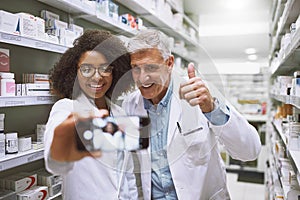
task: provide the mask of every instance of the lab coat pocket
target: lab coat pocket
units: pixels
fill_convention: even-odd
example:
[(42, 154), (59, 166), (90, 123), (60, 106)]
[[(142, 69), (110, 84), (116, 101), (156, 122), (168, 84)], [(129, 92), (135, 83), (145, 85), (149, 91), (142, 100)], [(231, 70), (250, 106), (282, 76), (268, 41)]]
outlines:
[(210, 200), (230, 200), (230, 197), (227, 190), (223, 188), (217, 192), (212, 196), (208, 199)]
[(210, 157), (211, 146), (210, 143), (209, 132), (204, 129), (202, 128), (204, 127), (199, 127), (197, 128), (192, 130), (188, 132), (182, 133), (183, 136), (185, 140), (187, 147), (187, 155), (188, 163), (192, 165), (193, 166), (198, 165), (202, 165), (207, 163)]

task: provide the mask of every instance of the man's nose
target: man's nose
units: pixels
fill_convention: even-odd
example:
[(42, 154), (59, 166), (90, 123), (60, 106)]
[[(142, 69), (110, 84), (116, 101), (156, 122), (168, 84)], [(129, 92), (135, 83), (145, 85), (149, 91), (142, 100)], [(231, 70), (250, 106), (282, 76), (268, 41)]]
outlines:
[(142, 83), (144, 83), (149, 80), (150, 77), (148, 72), (147, 72), (143, 69), (141, 69), (140, 76), (139, 77), (139, 81)]

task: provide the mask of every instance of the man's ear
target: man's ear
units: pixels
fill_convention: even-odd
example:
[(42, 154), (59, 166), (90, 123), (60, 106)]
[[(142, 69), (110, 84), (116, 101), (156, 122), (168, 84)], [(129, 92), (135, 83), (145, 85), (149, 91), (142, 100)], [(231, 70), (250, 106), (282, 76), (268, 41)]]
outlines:
[(172, 55), (170, 55), (168, 59), (167, 63), (169, 70), (173, 70), (172, 69), (174, 65), (174, 56)]

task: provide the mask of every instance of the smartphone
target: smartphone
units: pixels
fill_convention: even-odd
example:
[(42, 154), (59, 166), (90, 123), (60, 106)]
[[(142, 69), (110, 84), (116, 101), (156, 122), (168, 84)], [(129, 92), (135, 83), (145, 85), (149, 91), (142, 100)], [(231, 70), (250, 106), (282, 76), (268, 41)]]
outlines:
[(117, 117), (111, 117), (101, 118), (99, 117), (81, 120), (76, 123), (76, 140), (78, 149), (84, 151), (112, 151), (121, 150), (134, 151), (148, 148), (149, 144), (150, 130), (150, 117), (134, 116), (119, 116)]

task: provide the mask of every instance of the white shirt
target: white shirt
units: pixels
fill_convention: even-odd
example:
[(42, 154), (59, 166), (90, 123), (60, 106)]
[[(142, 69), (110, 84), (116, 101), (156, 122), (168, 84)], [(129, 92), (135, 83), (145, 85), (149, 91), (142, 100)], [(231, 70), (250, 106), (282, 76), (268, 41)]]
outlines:
[[(44, 154), (46, 169), (53, 174), (59, 174), (63, 176), (63, 200), (98, 200), (103, 199), (107, 200), (120, 199), (137, 199), (137, 191), (135, 181), (134, 173), (120, 173), (117, 166), (117, 152), (103, 152), (101, 157), (97, 159), (91, 157), (87, 157), (75, 162), (58, 162), (51, 159), (50, 152), (50, 148), (53, 137), (54, 129), (61, 123), (73, 112), (96, 112), (99, 110), (91, 104), (86, 97), (82, 95), (78, 100), (62, 99), (56, 102), (52, 108), (46, 127), (45, 136), (45, 149)], [(125, 152), (125, 157), (122, 168), (122, 172), (127, 172), (132, 170), (132, 161), (129, 154)]]

